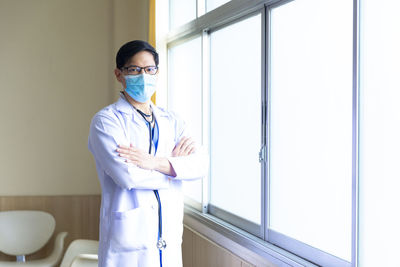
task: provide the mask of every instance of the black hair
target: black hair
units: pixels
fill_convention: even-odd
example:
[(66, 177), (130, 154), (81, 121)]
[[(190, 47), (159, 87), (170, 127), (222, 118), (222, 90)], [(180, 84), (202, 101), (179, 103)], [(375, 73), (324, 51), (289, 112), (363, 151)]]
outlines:
[(148, 43), (144, 41), (139, 40), (135, 40), (127, 43), (122, 46), (119, 50), (116, 56), (116, 66), (119, 70), (120, 69), (136, 54), (142, 51), (147, 51), (151, 53), (153, 55), (156, 66), (158, 66), (159, 62), (159, 58), (158, 54), (153, 46), (152, 46)]

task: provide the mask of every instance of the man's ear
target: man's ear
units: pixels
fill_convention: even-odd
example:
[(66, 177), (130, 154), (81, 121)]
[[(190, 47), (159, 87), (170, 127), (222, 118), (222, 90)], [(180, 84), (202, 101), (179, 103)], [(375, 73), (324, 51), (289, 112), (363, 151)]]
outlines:
[(115, 76), (118, 81), (122, 83), (123, 83), (123, 80), (124, 78), (122, 73), (121, 70), (120, 71), (117, 67), (114, 71)]

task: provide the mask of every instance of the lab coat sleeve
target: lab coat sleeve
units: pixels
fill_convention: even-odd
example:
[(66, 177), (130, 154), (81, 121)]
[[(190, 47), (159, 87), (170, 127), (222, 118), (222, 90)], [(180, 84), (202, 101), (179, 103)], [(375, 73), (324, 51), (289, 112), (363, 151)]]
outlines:
[[(172, 166), (177, 176), (173, 179), (184, 180), (189, 180), (200, 179), (204, 177), (208, 174), (209, 160), (208, 153), (204, 147), (197, 147), (196, 152), (192, 154), (187, 156), (175, 157), (170, 156), (168, 159)], [(184, 137), (192, 137), (185, 122), (177, 117), (175, 122), (176, 144)], [(195, 140), (197, 144), (199, 143), (198, 140)]]
[(159, 172), (142, 169), (130, 163), (126, 163), (124, 158), (120, 157), (116, 149), (119, 144), (128, 145), (130, 143), (125, 136), (124, 132), (119, 124), (119, 121), (113, 119), (106, 116), (96, 115), (93, 119), (91, 124), (89, 138), (89, 149), (93, 154), (97, 164), (113, 179), (116, 184), (125, 189), (158, 189), (167, 188), (169, 184), (167, 176)]

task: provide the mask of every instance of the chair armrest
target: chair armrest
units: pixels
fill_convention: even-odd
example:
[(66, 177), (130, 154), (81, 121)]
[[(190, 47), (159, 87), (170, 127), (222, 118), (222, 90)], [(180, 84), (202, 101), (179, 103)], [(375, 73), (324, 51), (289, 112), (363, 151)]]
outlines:
[(97, 267), (98, 265), (98, 255), (96, 254), (80, 254), (76, 256), (72, 262), (71, 267)]

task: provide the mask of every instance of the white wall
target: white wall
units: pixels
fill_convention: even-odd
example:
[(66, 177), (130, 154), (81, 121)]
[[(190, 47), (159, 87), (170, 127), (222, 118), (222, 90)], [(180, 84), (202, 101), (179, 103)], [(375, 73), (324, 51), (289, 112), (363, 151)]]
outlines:
[(113, 102), (120, 88), (114, 81), (115, 55), (120, 46), (127, 41), (135, 39), (147, 39), (148, 23), (148, 2), (140, 0), (0, 0), (0, 196), (13, 195), (61, 195), (100, 194), (100, 188), (93, 158), (87, 149), (87, 139), (90, 120), (99, 109)]

